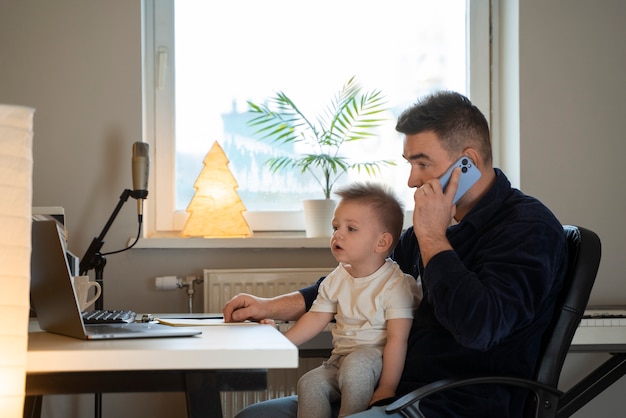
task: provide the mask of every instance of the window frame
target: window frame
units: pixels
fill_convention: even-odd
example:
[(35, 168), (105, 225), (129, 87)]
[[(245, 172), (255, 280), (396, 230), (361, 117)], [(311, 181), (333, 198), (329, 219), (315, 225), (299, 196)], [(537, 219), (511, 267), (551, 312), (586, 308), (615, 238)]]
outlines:
[[(185, 211), (175, 211), (175, 113), (173, 108), (175, 99), (174, 83), (175, 69), (173, 61), (175, 55), (174, 30), (174, 0), (144, 0), (142, 4), (143, 10), (143, 63), (144, 119), (143, 124), (146, 141), (152, 148), (152, 169), (150, 173), (150, 195), (146, 202), (145, 236), (150, 237), (172, 237), (182, 229), (187, 215)], [(467, 77), (468, 95), (492, 123), (492, 67), (493, 53), (491, 33), (492, 21), (492, 5), (490, 0), (466, 0), (468, 11), (468, 57), (469, 69)], [(247, 212), (246, 217), (256, 233), (260, 231), (302, 231), (304, 225), (302, 211), (296, 212)], [(494, 151), (494, 165), (498, 163), (498, 154)], [(411, 216), (409, 212), (407, 221), (410, 225)], [(494, 149), (498, 150), (498, 144), (493, 144)]]

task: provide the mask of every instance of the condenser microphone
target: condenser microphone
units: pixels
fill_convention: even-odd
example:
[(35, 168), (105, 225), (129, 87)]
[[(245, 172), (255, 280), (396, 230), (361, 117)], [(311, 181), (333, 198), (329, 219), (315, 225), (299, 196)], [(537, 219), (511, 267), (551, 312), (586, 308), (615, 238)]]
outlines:
[(141, 219), (143, 212), (143, 200), (148, 196), (148, 183), (150, 159), (149, 156), (149, 145), (144, 142), (136, 142), (133, 144), (132, 165), (133, 189), (131, 196), (137, 200), (138, 215)]

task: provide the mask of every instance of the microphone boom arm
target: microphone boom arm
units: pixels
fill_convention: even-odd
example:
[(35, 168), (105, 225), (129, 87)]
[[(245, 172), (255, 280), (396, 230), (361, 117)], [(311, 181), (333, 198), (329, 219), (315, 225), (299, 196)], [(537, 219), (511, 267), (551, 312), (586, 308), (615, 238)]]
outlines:
[[(126, 188), (120, 196), (118, 203), (98, 237), (94, 238), (80, 262), (80, 275), (85, 275), (89, 270), (94, 269), (96, 274), (95, 282), (98, 282), (103, 289), (103, 271), (106, 264), (106, 259), (100, 251), (104, 244), (104, 238), (114, 221), (122, 207), (128, 198), (144, 191), (132, 191)], [(103, 291), (101, 297), (96, 300), (95, 309), (103, 310)], [(144, 193), (147, 197), (147, 192)]]

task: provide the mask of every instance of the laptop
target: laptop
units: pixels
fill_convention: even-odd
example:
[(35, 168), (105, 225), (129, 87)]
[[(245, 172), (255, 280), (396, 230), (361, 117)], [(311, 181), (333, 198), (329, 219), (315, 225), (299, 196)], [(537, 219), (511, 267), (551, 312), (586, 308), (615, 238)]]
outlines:
[(31, 279), (31, 300), (41, 329), (54, 333), (81, 339), (93, 340), (110, 339), (145, 338), (166, 337), (184, 337), (202, 334), (199, 330), (182, 327), (173, 327), (151, 322), (141, 322), (106, 324), (84, 324), (75, 293), (71, 281), (71, 276), (66, 257), (65, 240), (57, 222), (53, 220), (33, 220), (32, 225)]

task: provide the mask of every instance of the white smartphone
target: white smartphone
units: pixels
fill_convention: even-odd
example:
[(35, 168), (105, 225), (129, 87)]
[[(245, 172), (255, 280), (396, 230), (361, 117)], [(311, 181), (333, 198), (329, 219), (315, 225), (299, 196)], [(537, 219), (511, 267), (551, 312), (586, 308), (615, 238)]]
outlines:
[(457, 190), (453, 200), (454, 205), (478, 180), (481, 176), (480, 172), (476, 167), (473, 161), (468, 156), (461, 156), (439, 179), (443, 189), (445, 191), (454, 168), (459, 167), (461, 170), (461, 174)]

